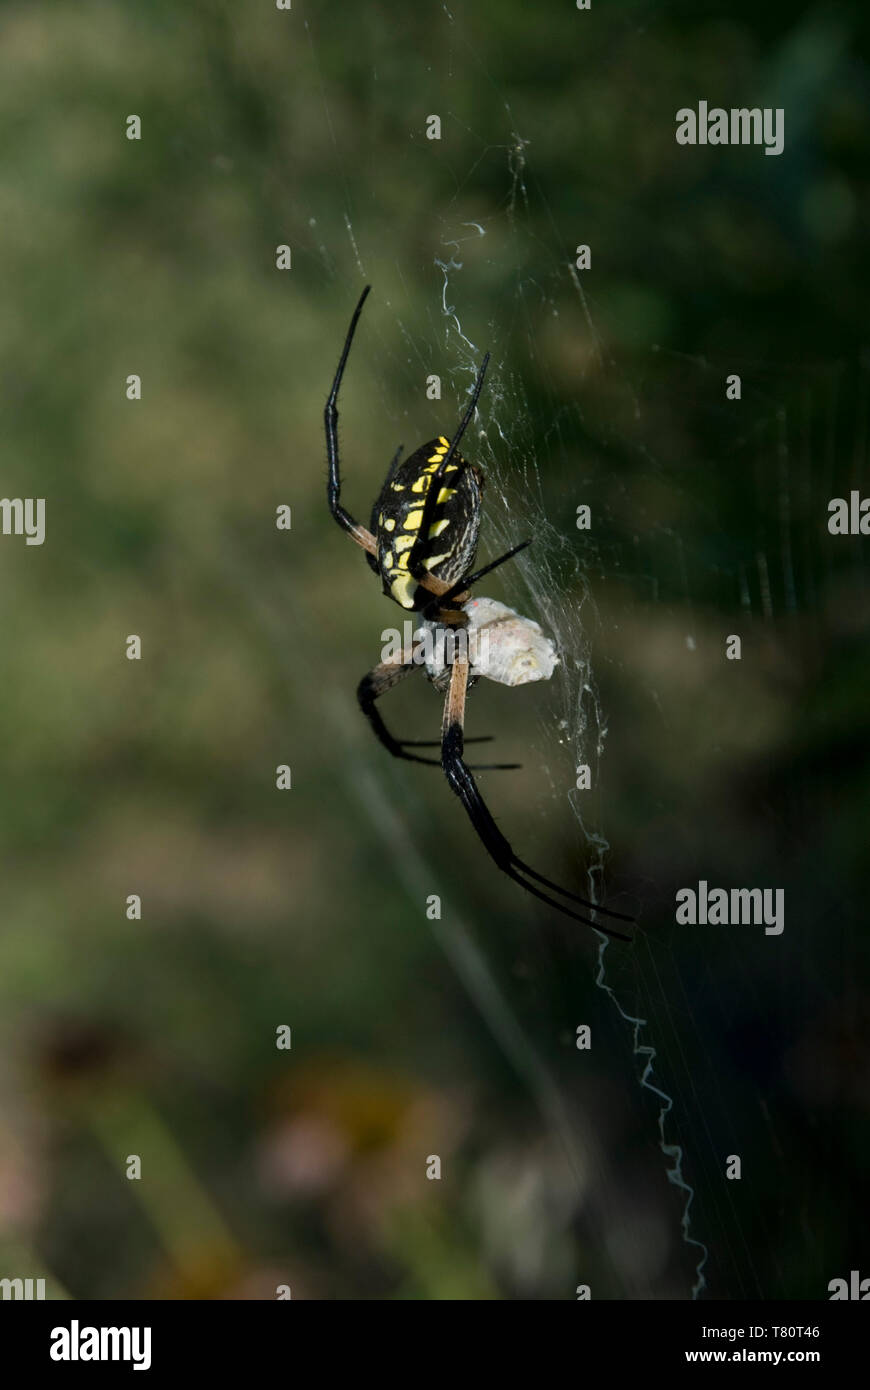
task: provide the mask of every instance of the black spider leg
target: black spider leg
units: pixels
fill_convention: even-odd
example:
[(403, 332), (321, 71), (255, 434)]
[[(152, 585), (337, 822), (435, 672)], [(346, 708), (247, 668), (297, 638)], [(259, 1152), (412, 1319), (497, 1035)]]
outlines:
[(460, 799), (481, 841), (498, 868), (530, 893), (561, 913), (614, 938), (630, 942), (629, 936), (608, 928), (571, 910), (524, 878), (524, 874), (596, 914), (600, 913), (630, 923), (634, 920), (630, 916), (600, 907), (559, 886), (531, 868), (515, 854), (510, 844), (497, 827), (484, 801), (468, 766), (463, 760), (465, 696), (469, 670), (468, 662), (456, 661), (452, 667), (450, 687), (445, 704), (442, 744), (442, 766), (451, 788)]
[(329, 508), (334, 519), (354, 540), (371, 554), (376, 553), (376, 545), (372, 534), (353, 518), (340, 503), (340, 493), (341, 485), (337, 426), (338, 422), (337, 399), (352, 342), (364, 303), (370, 291), (370, 286), (365, 286), (352, 317), (324, 412), (328, 468), (327, 491)]
[[(384, 482), (382, 486), (382, 491), (390, 484), (398, 468), (404, 448), (404, 445), (400, 443), (395, 452), (392, 459)], [(374, 505), (377, 510), (378, 502), (377, 498)]]
[[(424, 757), (405, 751), (409, 748), (441, 746), (441, 740), (428, 741), (420, 740), (399, 740), (390, 733), (376, 705), (376, 701), (415, 670), (423, 668), (411, 660), (404, 659), (382, 662), (366, 674), (360, 682), (357, 691), (357, 697), (361, 710), (368, 720), (377, 738), (392, 756), (409, 761), (440, 767), (441, 759)], [(519, 764), (493, 764), (489, 765), (475, 765), (475, 770), (515, 770)], [(492, 741), (492, 736), (482, 736), (467, 742)]]
[(448, 603), (459, 594), (469, 589), (481, 578), (512, 558), (519, 552), (531, 545), (531, 538), (518, 544), (485, 566), (468, 576), (464, 577), (452, 585), (447, 591), (429, 601), (422, 611), (423, 619), (431, 619), (440, 607)]
[(428, 543), (429, 533), (437, 506), (437, 500), (446, 471), (476, 409), (490, 357), (486, 352), (480, 367), (468, 406), (437, 470), (432, 476), (424, 502), (422, 518), (409, 554), (408, 570), (413, 577), (419, 579), (425, 568), (423, 561), (423, 551)]

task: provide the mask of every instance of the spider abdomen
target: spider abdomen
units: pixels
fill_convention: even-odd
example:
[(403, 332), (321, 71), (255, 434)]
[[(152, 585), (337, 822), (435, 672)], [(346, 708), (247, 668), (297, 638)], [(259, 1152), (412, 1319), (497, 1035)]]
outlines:
[[(377, 568), (382, 577), (384, 592), (407, 610), (417, 607), (418, 579), (410, 571), (411, 552), (420, 532), (429, 489), (450, 445), (443, 436), (422, 446), (390, 472), (373, 511), (372, 526), (377, 542)], [(456, 452), (442, 475), (438, 495), (424, 543), (416, 558), (421, 566), (448, 584), (458, 581), (473, 565), (480, 524), (482, 473)]]

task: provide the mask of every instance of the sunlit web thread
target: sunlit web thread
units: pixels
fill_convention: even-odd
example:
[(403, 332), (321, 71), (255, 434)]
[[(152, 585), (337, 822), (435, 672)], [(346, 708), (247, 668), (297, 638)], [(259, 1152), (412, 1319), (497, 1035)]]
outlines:
[[(570, 607), (562, 600), (553, 562), (558, 553), (563, 560), (573, 560), (574, 579), (580, 584), (581, 605), (595, 621), (598, 613), (581, 563), (563, 534), (551, 525), (540, 510), (541, 480), (531, 441), (516, 438), (522, 426), (507, 427), (508, 437), (496, 419), (499, 436), (530, 464), (537, 487), (526, 491), (526, 526), (532, 511), (535, 543), (517, 568), (547, 631), (555, 638), (564, 661), (561, 676), (565, 693), (565, 722), (573, 731), (572, 743), (579, 747), (593, 741), (585, 756), (599, 764), (606, 728), (602, 728), (601, 700), (591, 675), (587, 640), (582, 629), (579, 608)], [(704, 1269), (709, 1257), (708, 1247), (691, 1233), (691, 1211), (695, 1193), (683, 1174), (683, 1148), (667, 1140), (666, 1123), (675, 1102), (653, 1079), (657, 1048), (641, 1041), (642, 1030), (648, 1028), (648, 1021), (626, 1010), (606, 978), (603, 949), (608, 943), (602, 936), (594, 984), (606, 994), (632, 1031), (633, 1055), (645, 1060), (639, 1080), (640, 1087), (654, 1095), (659, 1103), (657, 1123), (660, 1150), (667, 1161), (666, 1174), (669, 1183), (684, 1195), (680, 1226), (683, 1244), (698, 1252), (691, 1298), (696, 1300), (706, 1287)], [(604, 878), (606, 857), (611, 846), (599, 828), (587, 826), (575, 796), (568, 797), (592, 859), (587, 869), (590, 897), (597, 901)], [(497, 528), (501, 545), (512, 543), (511, 508), (496, 461), (488, 449), (486, 465), (505, 519)], [(494, 417), (498, 398), (483, 412)], [(506, 584), (512, 587), (511, 575), (504, 576)], [(569, 667), (566, 657), (577, 658)]]
[[(709, 1254), (706, 1245), (693, 1236), (691, 1230), (691, 1210), (695, 1194), (683, 1175), (683, 1151), (680, 1145), (668, 1142), (665, 1128), (667, 1119), (674, 1106), (674, 1099), (652, 1080), (657, 1053), (655, 1046), (641, 1042), (641, 1033), (649, 1021), (626, 1011), (605, 975), (604, 947), (609, 943), (602, 936), (595, 983), (610, 999), (621, 1017), (632, 1029), (633, 1056), (645, 1059), (639, 1082), (641, 1088), (652, 1093), (660, 1103), (658, 1116), (659, 1148), (668, 1162), (666, 1173), (669, 1183), (685, 1196), (680, 1225), (684, 1244), (698, 1252), (691, 1298), (697, 1299), (706, 1286), (704, 1270)], [(556, 587), (550, 565), (542, 559), (539, 546), (538, 555), (530, 552), (526, 560), (526, 579), (539, 611), (546, 614), (546, 629), (556, 635), (560, 651), (577, 653), (585, 644), (577, 627), (577, 614), (567, 614), (556, 596)], [(570, 691), (566, 713), (573, 726), (575, 745), (587, 744), (586, 759), (600, 763), (606, 729), (601, 727), (602, 713), (599, 695), (591, 676), (587, 652), (582, 649), (573, 678), (580, 686), (579, 694), (572, 704)], [(595, 902), (600, 896), (610, 844), (600, 829), (586, 824), (576, 797), (570, 796), (570, 801), (592, 859), (588, 867), (589, 896)], [(596, 606), (581, 572), (583, 603), (594, 616)], [(538, 525), (537, 533), (542, 540), (550, 528)], [(571, 683), (568, 670), (563, 668), (566, 687)], [(561, 542), (564, 537), (556, 535), (550, 538)]]
[[(573, 742), (579, 746), (589, 735), (590, 712), (598, 731), (594, 749), (586, 754), (598, 764), (602, 751), (603, 739), (601, 702), (590, 673), (587, 641), (577, 608), (570, 609), (561, 598), (554, 561), (557, 555), (569, 563), (582, 594), (581, 609), (588, 605), (594, 623), (597, 613), (582, 563), (564, 533), (550, 523), (542, 508), (543, 491), (535, 444), (526, 431), (527, 412), (522, 408), (522, 387), (506, 379), (497, 366), (491, 374), (489, 395), (481, 405), (481, 417), (496, 428), (499, 438), (510, 447), (514, 466), (522, 459), (526, 527), (531, 523), (536, 542), (517, 569), (548, 632), (554, 637), (563, 659), (562, 678), (566, 704), (566, 723), (573, 731)], [(695, 1193), (683, 1174), (683, 1147), (667, 1141), (666, 1124), (675, 1102), (653, 1079), (656, 1047), (641, 1041), (641, 1031), (649, 1027), (647, 1020), (634, 1015), (623, 1006), (606, 977), (603, 949), (608, 943), (602, 936), (595, 985), (608, 996), (622, 1018), (632, 1029), (633, 1055), (644, 1060), (639, 1086), (654, 1095), (659, 1103), (658, 1119), (659, 1149), (667, 1161), (666, 1178), (684, 1197), (680, 1223), (683, 1244), (698, 1252), (691, 1298), (696, 1300), (707, 1285), (703, 1270), (710, 1255), (707, 1246), (691, 1234), (691, 1211)], [(588, 828), (575, 798), (570, 797), (571, 805), (592, 858), (587, 873), (593, 900), (603, 881), (608, 840), (597, 828)], [(495, 525), (501, 544), (513, 543), (514, 516), (495, 456), (485, 438), (479, 441), (479, 451), (486, 456), (486, 468), (503, 513)], [(447, 300), (451, 272), (461, 272), (463, 265), (452, 258), (449, 263), (435, 261), (443, 276), (441, 309), (448, 326), (448, 338), (455, 333), (461, 351), (470, 345), (454, 303)], [(509, 421), (503, 420), (501, 406), (513, 391), (515, 408)], [(565, 658), (579, 658), (572, 672)], [(503, 578), (510, 589), (515, 581), (508, 574)], [(583, 308), (593, 333), (586, 303)]]
[(695, 1268), (695, 1281), (692, 1291), (692, 1299), (696, 1300), (707, 1285), (703, 1271), (709, 1256), (708, 1246), (691, 1235), (691, 1209), (695, 1194), (694, 1190), (686, 1181), (682, 1170), (683, 1152), (681, 1145), (668, 1143), (665, 1131), (665, 1123), (674, 1103), (672, 1098), (651, 1081), (657, 1051), (651, 1044), (640, 1044), (640, 1031), (648, 1026), (648, 1020), (630, 1014), (623, 1008), (613, 989), (606, 980), (604, 954), (609, 942), (602, 935), (599, 947), (598, 966), (595, 982), (610, 998), (623, 1020), (633, 1028), (633, 1056), (646, 1059), (640, 1082), (641, 1088), (650, 1091), (661, 1103), (658, 1116), (659, 1147), (666, 1159), (673, 1160), (673, 1166), (666, 1170), (668, 1181), (685, 1195), (681, 1223), (684, 1243), (697, 1249), (701, 1253)]

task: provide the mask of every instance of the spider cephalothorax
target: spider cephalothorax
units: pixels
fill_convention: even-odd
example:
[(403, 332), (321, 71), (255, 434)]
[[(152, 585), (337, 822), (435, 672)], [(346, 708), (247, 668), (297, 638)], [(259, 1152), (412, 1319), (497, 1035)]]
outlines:
[(341, 506), (337, 399), (352, 341), (369, 288), (365, 287), (351, 321), (325, 409), (329, 505), (333, 518), (365, 551), (369, 565), (381, 578), (384, 593), (406, 610), (421, 613), (424, 632), (438, 636), (459, 632), (476, 639), (487, 636), (486, 648), (458, 645), (421, 663), (409, 647), (374, 667), (360, 682), (357, 698), (377, 737), (392, 755), (409, 761), (439, 765), (439, 761), (409, 750), (433, 745), (427, 741), (397, 740), (388, 730), (376, 706), (377, 699), (415, 670), (426, 668), (430, 681), (445, 694), (440, 764), (491, 858), (504, 873), (548, 905), (609, 935), (628, 938), (566, 907), (538, 884), (590, 911), (630, 923), (631, 917), (601, 907), (558, 886), (519, 859), (491, 816), (463, 755), (466, 692), (479, 676), (510, 685), (548, 678), (558, 661), (552, 644), (537, 625), (492, 600), (470, 598), (473, 584), (529, 544), (525, 541), (472, 574), (480, 526), (482, 471), (459, 454), (458, 445), (476, 409), (489, 359), (484, 357), (466, 410), (452, 440), (440, 435), (400, 463), (401, 449), (395, 455), (366, 529)]

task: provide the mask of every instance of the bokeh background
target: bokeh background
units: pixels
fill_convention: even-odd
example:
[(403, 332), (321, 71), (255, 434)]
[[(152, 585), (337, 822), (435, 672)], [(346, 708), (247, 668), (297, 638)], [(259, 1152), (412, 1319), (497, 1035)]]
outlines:
[[(829, 1280), (868, 1265), (856, 1212), (868, 1155), (867, 741), (867, 540), (827, 535), (828, 499), (867, 486), (868, 77), (859, 5), (520, 4), (520, 0), (261, 4), (6, 1), (0, 8), (0, 345), (4, 496), (46, 497), (46, 544), (0, 540), (2, 787), (0, 1276), (46, 1276), (51, 1298), (272, 1298), (479, 1299), (619, 1298), (826, 1298)], [(533, 903), (491, 868), (438, 772), (391, 764), (358, 718), (352, 692), (398, 612), (326, 514), (322, 408), (350, 311), (365, 281), (374, 284), (341, 399), (346, 505), (365, 519), (393, 450), (450, 429), (483, 349), (494, 354), (475, 447), (490, 479), (482, 558), (531, 531), (536, 547), (486, 587), (554, 630), (564, 662), (551, 687), (475, 690), (468, 719), (523, 771), (481, 775), (483, 790), (523, 857), (566, 884), (591, 882), (640, 918), (635, 947), (610, 946)], [(673, 114), (699, 101), (785, 107), (786, 152), (677, 147)], [(703, 878), (713, 885), (785, 889), (786, 931), (675, 925), (674, 892)], [(392, 722), (411, 737), (437, 736), (439, 703), (423, 682), (393, 696)], [(580, 761), (594, 766), (594, 792), (571, 794)], [(592, 271), (571, 275), (577, 244), (592, 246)], [(724, 379), (741, 373), (743, 400), (726, 402)], [(426, 400), (427, 373), (442, 375), (444, 399)], [(730, 633), (742, 635), (742, 662), (723, 659)], [(574, 527), (579, 503), (593, 507), (592, 532)], [(142, 375), (142, 401), (124, 398), (128, 374)], [(125, 139), (127, 115), (142, 117), (142, 140)], [(292, 506), (292, 530), (275, 529), (277, 506)], [(287, 763), (293, 790), (275, 790), (276, 766)], [(130, 893), (142, 895), (143, 920), (126, 919)], [(441, 142), (424, 137), (429, 114), (441, 115)], [(142, 661), (125, 658), (130, 633), (143, 639)], [(127, 1155), (142, 1156), (142, 1180), (126, 1178)], [(730, 1154), (742, 1156), (741, 1181), (724, 1178)], [(275, 269), (281, 243), (292, 247), (292, 271)], [(591, 1026), (591, 1051), (573, 1045), (578, 1025)], [(292, 1050), (275, 1048), (278, 1026), (292, 1027)], [(426, 1180), (428, 1155), (441, 1156), (441, 1181)]]

